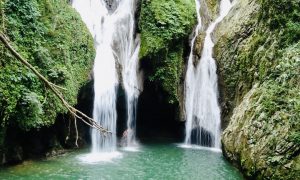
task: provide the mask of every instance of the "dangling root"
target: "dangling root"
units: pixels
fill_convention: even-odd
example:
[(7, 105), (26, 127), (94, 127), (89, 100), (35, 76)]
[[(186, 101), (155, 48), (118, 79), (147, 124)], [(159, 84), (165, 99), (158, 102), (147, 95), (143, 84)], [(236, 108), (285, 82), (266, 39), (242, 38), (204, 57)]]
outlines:
[(75, 144), (77, 148), (79, 147), (78, 144), (78, 133), (77, 124), (77, 120), (75, 117), (74, 122), (75, 120), (74, 124), (75, 122), (75, 127), (76, 135)]
[(76, 135), (75, 144), (77, 148), (79, 147), (78, 144), (78, 134), (79, 136), (78, 132), (77, 123), (77, 118), (74, 116), (73, 115), (74, 120), (74, 124)]
[(65, 88), (60, 87), (48, 81), (43, 75), (39, 73), (37, 69), (35, 68), (27, 61), (17, 52), (14, 49), (10, 44), (7, 39), (5, 35), (1, 32), (0, 33), (0, 39), (4, 45), (16, 58), (17, 59), (28, 68), (41, 79), (50, 90), (59, 98), (62, 103), (67, 109), (74, 117), (79, 119), (86, 124), (91, 127), (96, 129), (105, 135), (108, 133), (112, 133), (113, 132), (109, 131), (100, 125), (93, 119), (89, 117), (82, 112), (73, 107), (64, 99), (62, 93), (57, 89), (61, 89), (65, 90)]
[[(71, 120), (72, 119), (68, 118), (69, 123), (68, 126), (68, 135), (66, 137), (65, 142), (67, 142), (68, 141), (71, 134)], [(63, 116), (63, 118), (64, 118), (64, 117)]]

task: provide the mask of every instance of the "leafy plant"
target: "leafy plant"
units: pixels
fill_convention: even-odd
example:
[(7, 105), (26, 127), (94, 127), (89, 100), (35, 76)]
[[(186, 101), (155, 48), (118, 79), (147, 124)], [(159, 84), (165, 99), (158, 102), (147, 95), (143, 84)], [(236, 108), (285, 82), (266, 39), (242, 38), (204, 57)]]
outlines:
[(150, 80), (155, 82), (161, 86), (164, 91), (168, 94), (167, 100), (172, 104), (179, 103), (179, 94), (178, 90), (183, 72), (184, 55), (183, 54), (186, 48), (184, 44), (188, 42), (188, 38), (196, 22), (196, 8), (193, 0), (150, 0), (152, 1), (144, 0), (142, 2), (139, 23), (139, 29), (141, 32), (141, 46), (140, 55), (141, 59), (151, 61), (153, 68), (153, 70), (150, 75)]
[(190, 0), (153, 0), (149, 1), (147, 0), (143, 0), (142, 3), (140, 18), (139, 22), (139, 26), (141, 33), (141, 46), (140, 57), (142, 57), (155, 54), (162, 49), (168, 47), (172, 41), (180, 39), (185, 37), (190, 34), (192, 29), (196, 22), (196, 17), (195, 6), (194, 1)]
[[(77, 94), (79, 89), (87, 80), (91, 68), (95, 53), (92, 37), (78, 14), (65, 0), (32, 0), (28, 1), (22, 0), (6, 0), (1, 2), (3, 13), (0, 19), (1, 29), (9, 38), (16, 50), (47, 78), (65, 88), (64, 97), (67, 101), (74, 105), (77, 100)], [(36, 129), (54, 124), (57, 114), (62, 113), (66, 111), (59, 101), (31, 71), (26, 68), (11, 56), (9, 52), (0, 43), (0, 57), (1, 61), (0, 66), (0, 119), (1, 129), (10, 126), (24, 130)]]

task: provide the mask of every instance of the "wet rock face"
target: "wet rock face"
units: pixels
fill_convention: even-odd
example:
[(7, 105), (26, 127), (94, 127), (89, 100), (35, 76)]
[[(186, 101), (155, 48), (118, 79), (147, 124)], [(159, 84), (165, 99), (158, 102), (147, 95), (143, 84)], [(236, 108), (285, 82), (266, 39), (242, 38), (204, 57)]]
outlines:
[[(214, 142), (214, 137), (212, 133), (201, 127), (196, 126), (198, 127), (193, 128), (191, 134), (191, 142), (192, 144), (196, 144), (202, 146), (208, 147), (212, 147), (212, 143)], [(200, 140), (199, 138), (200, 136)]]
[[(90, 143), (90, 127), (77, 119), (78, 140), (77, 141), (78, 147), (75, 145), (76, 139), (76, 131), (73, 117), (67, 114), (59, 114), (56, 120), (55, 124), (49, 127), (44, 127), (37, 130), (35, 129), (28, 131), (24, 131), (18, 128), (14, 127), (8, 127), (4, 141), (5, 148), (0, 150), (0, 165), (11, 165), (20, 163), (27, 159), (54, 156), (62, 154), (66, 152), (66, 149), (79, 148), (83, 147)], [(93, 105), (94, 94), (93, 85), (93, 80), (84, 85), (81, 89), (78, 96), (78, 103), (76, 106), (77, 109), (83, 112), (90, 117), (92, 117)]]
[(198, 64), (201, 58), (201, 54), (203, 49), (204, 43), (205, 38), (206, 34), (205, 32), (200, 32), (195, 41), (195, 43), (194, 47), (193, 52), (196, 57), (193, 60), (193, 65), (196, 67)]
[(8, 159), (5, 159), (4, 164), (6, 163), (15, 164), (22, 162), (24, 157), (23, 152), (23, 150), (21, 146), (15, 146), (9, 153), (8, 151), (8, 156), (7, 154)]
[(147, 59), (145, 61), (141, 61), (141, 69), (143, 70), (145, 79), (144, 84), (143, 90), (139, 97), (137, 110), (137, 137), (141, 140), (145, 139), (162, 138), (169, 138), (177, 140), (178, 142), (182, 142), (184, 137), (184, 126), (185, 122), (179, 121), (179, 112), (177, 104), (170, 104), (167, 98), (167, 94), (162, 88), (159, 83), (149, 80), (149, 75), (153, 69), (152, 62)]
[(210, 23), (214, 21), (218, 14), (218, 12), (219, 4), (217, 0), (202, 0), (200, 1), (201, 5), (200, 9), (201, 23), (201, 28), (196, 38), (194, 47), (193, 52), (194, 56), (195, 55), (193, 59), (193, 65), (196, 67), (199, 62), (201, 58), (201, 55), (203, 48), (206, 35), (206, 30), (208, 27)]
[(223, 22), (218, 25), (216, 30), (213, 34), (213, 38), (216, 44), (214, 50), (214, 55), (218, 68), (219, 83), (222, 115), (222, 125), (223, 129), (227, 126), (232, 115), (233, 108), (239, 104), (245, 95), (252, 87), (254, 78), (255, 80), (255, 71), (256, 66), (255, 61), (247, 60), (242, 60), (243, 56), (248, 56), (251, 48), (251, 41), (254, 41), (256, 37), (249, 38), (255, 29), (257, 24), (260, 6), (255, 1), (239, 0), (234, 7), (232, 7), (231, 11), (223, 21)]
[[(26, 132), (20, 130), (15, 128), (11, 129), (8, 129), (8, 135), (5, 141), (5, 151), (0, 153), (0, 165), (11, 165), (20, 163), (25, 160), (35, 158), (54, 156), (64, 153), (66, 149), (71, 148), (75, 148), (76, 135), (74, 126), (74, 122), (69, 124), (69, 120), (67, 120), (67, 115), (63, 119), (59, 119), (56, 124), (50, 127), (44, 128), (38, 130), (33, 130)], [(79, 133), (78, 142), (78, 146), (81, 147), (85, 146), (87, 141), (86, 139), (85, 132), (89, 133), (89, 128), (84, 124), (80, 122), (77, 122), (78, 131)], [(70, 132), (68, 131), (70, 127)]]
[(205, 31), (211, 22), (217, 18), (219, 9), (219, 0), (200, 0), (201, 5), (200, 10), (201, 21), (202, 27), (202, 31), (206, 32)]
[(118, 6), (118, 5), (121, 0), (105, 0), (106, 5), (108, 9), (112, 12), (116, 10)]

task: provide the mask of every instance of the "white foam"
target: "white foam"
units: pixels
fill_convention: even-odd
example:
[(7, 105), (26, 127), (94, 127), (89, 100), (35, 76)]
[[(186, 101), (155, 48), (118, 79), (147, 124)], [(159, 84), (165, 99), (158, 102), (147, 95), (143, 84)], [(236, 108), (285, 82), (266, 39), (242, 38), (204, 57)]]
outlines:
[(133, 152), (140, 152), (140, 147), (138, 146), (128, 146), (121, 149), (124, 151)]
[(94, 164), (102, 162), (113, 162), (114, 159), (118, 159), (123, 157), (122, 153), (115, 151), (113, 152), (107, 152), (95, 153), (91, 153), (83, 155), (78, 156), (78, 159), (85, 163), (92, 164)]
[(214, 148), (201, 146), (188, 144), (177, 144), (178, 147), (186, 149), (190, 149), (203, 150), (215, 152), (220, 153), (222, 152), (222, 150), (218, 148)]

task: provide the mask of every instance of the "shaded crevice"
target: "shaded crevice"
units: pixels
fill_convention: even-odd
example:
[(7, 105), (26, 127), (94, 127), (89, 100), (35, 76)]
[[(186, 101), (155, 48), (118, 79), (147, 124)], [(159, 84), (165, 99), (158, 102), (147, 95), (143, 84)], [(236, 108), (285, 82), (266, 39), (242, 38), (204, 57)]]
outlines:
[(139, 139), (145, 139), (170, 138), (175, 139), (178, 141), (182, 141), (184, 136), (184, 128), (185, 122), (180, 121), (179, 115), (180, 113), (178, 107), (180, 106), (177, 104), (170, 104), (168, 101), (168, 95), (157, 82), (148, 80), (153, 70), (153, 63), (148, 59), (141, 59), (141, 68), (143, 71), (145, 76), (143, 92), (140, 95), (138, 103), (137, 122), (137, 135)]

